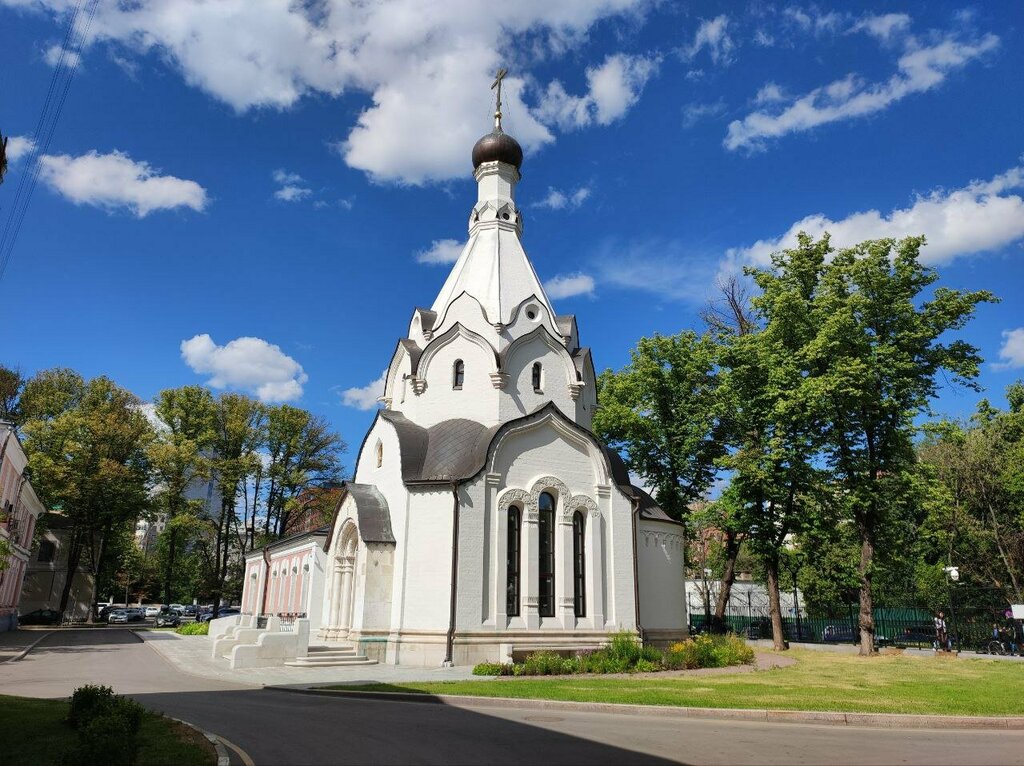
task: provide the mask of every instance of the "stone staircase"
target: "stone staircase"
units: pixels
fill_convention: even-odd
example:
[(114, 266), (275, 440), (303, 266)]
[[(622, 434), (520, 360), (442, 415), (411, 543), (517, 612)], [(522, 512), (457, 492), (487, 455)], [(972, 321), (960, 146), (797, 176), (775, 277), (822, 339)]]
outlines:
[(323, 667), (378, 664), (376, 660), (369, 659), (366, 655), (358, 654), (354, 645), (329, 645), (309, 646), (307, 656), (284, 662), (285, 666), (300, 667)]

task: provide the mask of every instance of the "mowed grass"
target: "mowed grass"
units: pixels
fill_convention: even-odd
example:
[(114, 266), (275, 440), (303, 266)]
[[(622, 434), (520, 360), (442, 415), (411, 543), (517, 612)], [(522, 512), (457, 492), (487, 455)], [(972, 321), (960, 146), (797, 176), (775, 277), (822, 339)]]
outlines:
[[(77, 741), (77, 733), (65, 722), (70, 705), (64, 700), (33, 699), (0, 695), (0, 729), (9, 738), (4, 746), (2, 762), (5, 766), (41, 766), (60, 763), (62, 754)], [(137, 765), (142, 766), (211, 766), (216, 763), (216, 753), (208, 741), (192, 729), (155, 714), (147, 714), (138, 735), (139, 747)]]
[(799, 661), (790, 667), (726, 675), (675, 677), (639, 676), (630, 679), (570, 676), (492, 679), (488, 680), (328, 687), (334, 689), (413, 692), (417, 693), (695, 707), (992, 716), (1024, 716), (1024, 663), (999, 661), (883, 655), (871, 658), (794, 649), (785, 654)]

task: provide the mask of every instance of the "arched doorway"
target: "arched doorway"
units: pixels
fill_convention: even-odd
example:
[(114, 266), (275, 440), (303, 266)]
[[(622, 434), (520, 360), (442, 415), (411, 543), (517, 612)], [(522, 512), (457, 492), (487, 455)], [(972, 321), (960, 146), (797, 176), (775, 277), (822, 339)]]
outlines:
[(359, 537), (356, 525), (349, 520), (343, 528), (333, 556), (333, 575), (328, 617), (328, 634), (330, 638), (343, 639), (347, 637), (352, 627), (352, 614), (355, 597), (355, 576)]

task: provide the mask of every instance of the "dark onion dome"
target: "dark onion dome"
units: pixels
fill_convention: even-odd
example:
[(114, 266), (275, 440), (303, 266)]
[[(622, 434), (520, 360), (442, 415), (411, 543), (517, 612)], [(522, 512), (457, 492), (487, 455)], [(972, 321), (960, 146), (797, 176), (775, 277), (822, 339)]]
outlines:
[(497, 127), (495, 130), (479, 139), (472, 150), (472, 159), (474, 170), (478, 168), (483, 162), (499, 161), (512, 165), (518, 170), (523, 162), (523, 152), (519, 143), (512, 137)]

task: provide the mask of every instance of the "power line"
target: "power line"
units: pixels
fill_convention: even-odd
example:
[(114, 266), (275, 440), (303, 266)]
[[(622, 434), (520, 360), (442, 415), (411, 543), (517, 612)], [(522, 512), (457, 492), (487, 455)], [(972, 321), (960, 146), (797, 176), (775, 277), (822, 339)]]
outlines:
[[(78, 0), (71, 14), (61, 48), (33, 136), (27, 162), (21, 176), (7, 220), (0, 237), (0, 280), (2, 280), (9, 263), (40, 173), (40, 158), (48, 152), (74, 77), (82, 56), (82, 51), (95, 15), (99, 0)], [(83, 1), (88, 1), (86, 21), (80, 28), (78, 22), (81, 15)]]

